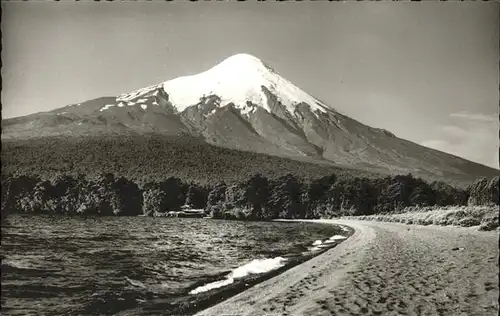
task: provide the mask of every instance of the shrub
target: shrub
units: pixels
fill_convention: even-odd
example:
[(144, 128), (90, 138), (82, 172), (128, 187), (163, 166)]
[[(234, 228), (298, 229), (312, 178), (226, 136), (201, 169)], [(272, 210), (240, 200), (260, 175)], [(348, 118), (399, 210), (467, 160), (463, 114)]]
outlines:
[(460, 219), (458, 222), (458, 226), (466, 227), (477, 226), (481, 224), (481, 223), (478, 219), (471, 217), (467, 217)]
[(488, 216), (486, 216), (481, 220), (481, 224), (480, 225), (479, 230), (484, 231), (488, 231), (496, 229), (500, 226), (499, 219), (499, 214), (497, 213), (495, 213)]

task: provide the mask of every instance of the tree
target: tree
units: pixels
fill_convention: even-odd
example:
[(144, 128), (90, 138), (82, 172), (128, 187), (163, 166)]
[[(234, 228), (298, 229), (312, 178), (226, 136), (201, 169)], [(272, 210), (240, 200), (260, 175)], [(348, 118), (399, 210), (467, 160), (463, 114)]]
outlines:
[(467, 204), (468, 194), (466, 190), (455, 188), (448, 184), (441, 181), (435, 181), (430, 184), (430, 186), (434, 192), (435, 200), (435, 205), (441, 206), (456, 205), (463, 205)]
[(209, 192), (207, 200), (207, 206), (206, 211), (209, 212), (212, 218), (221, 218), (224, 211), (224, 203), (226, 198), (225, 196), (227, 185), (223, 182), (218, 184)]
[(252, 219), (259, 219), (263, 218), (266, 211), (269, 195), (269, 184), (267, 178), (262, 176), (261, 174), (254, 174), (245, 184), (245, 193), (246, 205), (250, 212), (249, 216), (251, 220)]
[(379, 193), (375, 210), (378, 213), (388, 213), (396, 211), (408, 206), (411, 205), (410, 197), (417, 184), (416, 179), (410, 174), (406, 175), (398, 175), (394, 177), (389, 177), (376, 181), (376, 186)]
[(498, 205), (499, 201), (499, 177), (497, 176), (489, 180), (483, 177), (479, 178), (473, 183), (468, 187), (469, 196), (468, 201), (468, 205)]
[(115, 215), (134, 216), (140, 214), (143, 202), (143, 198), (138, 186), (133, 182), (123, 177), (120, 177), (111, 183), (111, 195), (112, 193), (111, 203)]
[(431, 206), (435, 205), (436, 201), (436, 196), (435, 192), (430, 185), (421, 179), (417, 179), (417, 182), (415, 187), (410, 195), (409, 200), (409, 204), (413, 206)]
[(53, 201), (54, 192), (54, 188), (50, 182), (50, 181), (45, 180), (37, 183), (34, 189), (31, 206), (31, 211), (39, 213), (49, 212), (50, 214), (56, 210), (55, 204), (51, 201)]
[(292, 219), (295, 218), (305, 218), (305, 210), (301, 202), (301, 186), (295, 176), (289, 174), (272, 181), (271, 185), (269, 198), (268, 202), (269, 208), (264, 217), (265, 219), (278, 218)]
[(363, 178), (355, 178), (354, 183), (353, 190), (351, 193), (351, 202), (356, 212), (352, 215), (369, 215), (373, 214), (377, 199), (377, 191), (376, 189), (369, 179)]
[(250, 212), (248, 209), (248, 201), (246, 195), (246, 189), (245, 184), (241, 183), (234, 183), (226, 187), (225, 194), (224, 193), (225, 198), (221, 206), (222, 217), (228, 219), (234, 218), (239, 219), (244, 219), (248, 216)]
[(174, 177), (170, 177), (164, 181), (157, 183), (148, 183), (144, 186), (143, 193), (143, 213), (148, 214), (163, 213), (169, 211), (179, 211), (186, 200), (186, 195), (187, 187), (183, 185), (180, 179)]
[(166, 194), (160, 188), (158, 184), (154, 183), (145, 183), (143, 191), (143, 215), (151, 215), (159, 213), (164, 211), (164, 202), (166, 198)]
[(185, 204), (190, 206), (195, 209), (201, 209), (206, 207), (208, 195), (208, 190), (205, 188), (196, 184), (191, 184), (188, 188), (186, 195), (186, 199)]
[(7, 200), (5, 206), (8, 212), (17, 211), (23, 212), (28, 211), (33, 211), (32, 199), (32, 195), (37, 184), (37, 183), (41, 182), (41, 179), (37, 177), (20, 175), (22, 176), (11, 178), (7, 185), (8, 185), (7, 189), (5, 193), (7, 196)]
[(306, 183), (303, 187), (301, 197), (301, 201), (306, 211), (305, 218), (318, 218), (325, 214), (325, 206), (328, 195), (328, 191), (331, 186), (336, 181), (336, 177), (333, 173), (332, 175), (313, 180)]

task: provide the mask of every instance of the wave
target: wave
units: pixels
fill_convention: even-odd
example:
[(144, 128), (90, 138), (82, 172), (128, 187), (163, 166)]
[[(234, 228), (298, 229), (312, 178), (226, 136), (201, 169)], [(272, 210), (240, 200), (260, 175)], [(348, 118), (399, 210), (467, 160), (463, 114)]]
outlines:
[(129, 278), (126, 276), (125, 275), (125, 279), (133, 286), (137, 287), (146, 288), (146, 287), (142, 282), (135, 280), (133, 280)]
[(336, 235), (331, 237), (330, 236), (329, 240), (338, 240), (347, 239), (347, 237), (339, 235)]
[[(312, 245), (312, 247), (308, 248), (309, 253), (310, 252), (314, 252), (318, 251), (323, 250), (326, 248), (330, 248), (331, 247), (340, 240), (346, 239), (347, 237), (339, 235), (335, 235), (324, 241), (318, 240), (316, 240)], [(304, 253), (302, 254), (306, 254), (308, 253)]]
[(323, 244), (322, 243), (322, 241), (320, 240), (317, 240), (311, 245), (315, 246)]
[(188, 293), (192, 295), (202, 293), (214, 289), (229, 285), (233, 283), (236, 279), (240, 279), (252, 274), (260, 274), (275, 270), (285, 265), (287, 259), (280, 257), (276, 257), (274, 258), (260, 259), (256, 259), (248, 263), (233, 270), (227, 275), (225, 279), (214, 282), (209, 283), (205, 285), (197, 287)]
[[(316, 247), (309, 248), (308, 251), (313, 252), (317, 251), (322, 250), (322, 248), (318, 246), (314, 246)], [(304, 254), (308, 254), (306, 253), (308, 252), (304, 253)]]
[(5, 259), (7, 260), (2, 260), (2, 266), (14, 268), (19, 269), (36, 269), (36, 267), (31, 264), (22, 260), (13, 260)]
[(234, 278), (230, 277), (227, 278), (227, 279), (214, 282), (198, 287), (193, 290), (190, 291), (189, 294), (193, 295), (205, 292), (214, 289), (229, 285), (233, 283), (234, 283)]
[(233, 277), (237, 279), (242, 278), (250, 274), (259, 274), (268, 272), (276, 269), (281, 267), (285, 264), (286, 260), (282, 257), (275, 257), (277, 258), (265, 259), (256, 259), (245, 265), (237, 268), (231, 273)]
[(327, 240), (322, 244), (330, 244), (337, 243), (337, 240), (329, 239)]
[[(324, 244), (323, 243), (321, 240), (317, 240), (311, 244), (313, 246), (308, 248), (308, 252), (314, 252), (318, 251), (322, 249), (323, 249)], [(304, 252), (303, 255), (305, 255), (308, 253), (306, 252)]]
[(51, 268), (31, 263), (26, 260), (2, 259), (1, 267), (3, 272), (9, 272), (32, 273), (41, 273), (58, 272), (62, 270), (61, 268)]

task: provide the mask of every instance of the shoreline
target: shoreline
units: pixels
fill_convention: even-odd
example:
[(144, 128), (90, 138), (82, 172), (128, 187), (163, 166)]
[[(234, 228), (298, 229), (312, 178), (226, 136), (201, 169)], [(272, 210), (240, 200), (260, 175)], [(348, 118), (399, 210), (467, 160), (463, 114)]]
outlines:
[[(186, 297), (170, 298), (158, 298), (150, 301), (146, 304), (132, 309), (127, 309), (120, 312), (116, 315), (164, 315), (168, 314), (175, 315), (193, 315), (220, 304), (234, 296), (278, 276), (319, 257), (349, 240), (354, 230), (345, 229), (345, 225), (333, 225), (335, 228), (332, 235), (326, 235), (321, 238), (321, 243), (317, 240), (311, 243), (306, 251), (296, 253), (292, 253), (269, 259), (264, 260), (271, 261), (280, 259), (286, 262), (282, 265), (278, 266), (267, 271), (257, 271), (262, 268), (257, 268), (255, 272), (249, 272), (248, 275), (242, 275), (240, 270), (261, 259), (254, 260), (236, 268), (227, 273), (221, 274), (208, 281), (201, 282), (194, 284), (188, 289), (189, 293), (195, 292), (188, 300)], [(330, 223), (317, 223), (319, 224), (330, 225)]]
[[(247, 308), (250, 306), (257, 306), (261, 303), (265, 302), (269, 297), (278, 296), (286, 291), (288, 287), (296, 289), (300, 292), (297, 296), (304, 297), (305, 293), (299, 289), (304, 288), (309, 291), (308, 286), (310, 280), (325, 276), (329, 272), (334, 272), (328, 264), (333, 260), (340, 257), (347, 252), (360, 248), (372, 237), (373, 232), (360, 229), (354, 225), (354, 227), (341, 223), (336, 220), (324, 219), (316, 220), (300, 220), (300, 221), (342, 226), (351, 230), (348, 238), (330, 249), (275, 276), (263, 281), (244, 291), (236, 294), (219, 303), (201, 311), (195, 314), (196, 316), (229, 315), (257, 315), (252, 308)], [(266, 315), (282, 315), (281, 311), (276, 310), (271, 307), (262, 311)], [(338, 268), (347, 273), (350, 269), (348, 265), (343, 265)], [(332, 273), (327, 282), (333, 282), (337, 281)], [(293, 299), (294, 295), (289, 296), (285, 295), (285, 301)], [(327, 285), (323, 285), (318, 290), (324, 290)], [(275, 221), (297, 221), (295, 220), (280, 220)]]
[(346, 240), (334, 248), (323, 253), (270, 279), (266, 280), (207, 309), (197, 312), (196, 316), (229, 315), (325, 315), (337, 314), (346, 315), (398, 313), (420, 314), (425, 312), (446, 314), (491, 315), (498, 313), (498, 232), (481, 232), (469, 227), (409, 226), (403, 224), (339, 219), (335, 220), (310, 220), (315, 222), (348, 226), (354, 229), (354, 233)]

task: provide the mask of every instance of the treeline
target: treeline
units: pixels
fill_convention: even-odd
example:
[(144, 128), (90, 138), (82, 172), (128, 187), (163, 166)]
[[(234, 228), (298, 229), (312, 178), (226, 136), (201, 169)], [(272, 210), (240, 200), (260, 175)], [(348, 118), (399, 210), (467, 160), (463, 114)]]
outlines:
[(58, 176), (54, 181), (44, 180), (38, 177), (26, 176), (15, 177), (2, 175), (2, 211), (7, 213), (18, 212), (76, 215), (77, 214), (96, 215), (139, 215), (142, 207), (143, 199), (139, 187), (133, 182), (122, 177), (116, 178), (111, 174), (105, 174), (91, 181), (82, 176), (75, 177), (69, 176)]
[(49, 181), (35, 176), (6, 176), (2, 174), (2, 213), (21, 212), (54, 214), (113, 215), (132, 216), (139, 215), (158, 216), (170, 211), (179, 211), (184, 204), (196, 209), (205, 209), (206, 215), (214, 218), (255, 220), (333, 217), (345, 215), (362, 215), (394, 213), (408, 206), (418, 206), (477, 205), (498, 204), (499, 178), (488, 179), (480, 178), (466, 189), (455, 188), (443, 182), (428, 183), (411, 175), (401, 175), (376, 179), (363, 178), (339, 179), (334, 175), (304, 181), (290, 173), (271, 180), (258, 173), (243, 181), (236, 181), (231, 183), (221, 182), (214, 185), (202, 185), (183, 181), (178, 178), (171, 177), (159, 182), (148, 182), (141, 186), (130, 180), (110, 174), (103, 174), (91, 179), (80, 176), (60, 176)]

